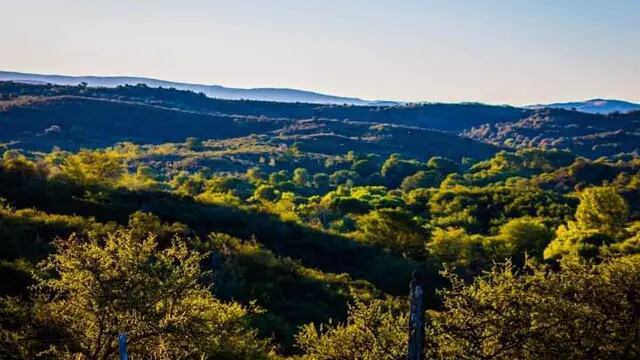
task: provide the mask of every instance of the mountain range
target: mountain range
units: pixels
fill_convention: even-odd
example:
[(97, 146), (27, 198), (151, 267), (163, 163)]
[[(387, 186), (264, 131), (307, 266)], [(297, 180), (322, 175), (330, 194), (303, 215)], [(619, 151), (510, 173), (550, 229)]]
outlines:
[(30, 84), (38, 84), (42, 85), (49, 84), (77, 86), (84, 83), (92, 87), (115, 87), (123, 85), (129, 85), (144, 84), (150, 87), (172, 88), (180, 90), (192, 91), (198, 93), (204, 93), (207, 97), (232, 100), (255, 100), (281, 102), (298, 102), (318, 104), (363, 105), (394, 105), (398, 103), (390, 101), (373, 101), (352, 97), (345, 97), (323, 94), (311, 91), (283, 88), (233, 88), (215, 85), (194, 84), (161, 80), (141, 77), (119, 76), (76, 76), (48, 75), (0, 71), (0, 81), (11, 81)]
[(502, 149), (515, 149), (533, 147), (568, 149), (578, 155), (590, 158), (640, 152), (640, 111), (626, 113), (594, 114), (562, 109), (546, 108), (533, 109), (472, 103), (445, 104), (441, 103), (405, 104), (393, 106), (361, 106), (326, 104), (292, 103), (270, 101), (214, 99), (191, 91), (135, 85), (112, 87), (91, 87), (47, 84), (43, 85), (0, 81), (0, 142), (14, 148), (48, 151), (54, 147), (71, 150), (109, 146), (119, 142), (132, 142), (138, 144), (155, 144), (183, 142), (188, 137), (207, 139), (240, 139), (264, 146), (297, 146), (313, 153), (340, 154), (350, 150), (385, 155), (396, 153), (415, 158), (437, 155), (457, 159), (467, 156), (485, 158)]
[(558, 103), (535, 105), (529, 106), (529, 108), (548, 108), (563, 109), (596, 114), (605, 114), (617, 112), (623, 113), (640, 110), (640, 104), (632, 103), (627, 101), (607, 99), (592, 99), (591, 100), (583, 101)]
[[(253, 100), (279, 102), (333, 105), (380, 106), (392, 106), (404, 104), (403, 102), (379, 100), (367, 100), (355, 97), (348, 97), (338, 96), (297, 89), (281, 88), (234, 88), (217, 85), (194, 84), (141, 77), (121, 76), (81, 76), (47, 75), (5, 71), (0, 71), (0, 81), (11, 81), (29, 84), (49, 84), (77, 86), (83, 84), (92, 87), (115, 87), (123, 85), (131, 85), (144, 84), (150, 87), (172, 88), (202, 93), (211, 98), (234, 100)], [(591, 100), (571, 102), (563, 102), (525, 106), (525, 108), (534, 109), (549, 108), (571, 110), (595, 114), (606, 114), (616, 112), (626, 112), (640, 110), (640, 104), (614, 99), (591, 99)]]

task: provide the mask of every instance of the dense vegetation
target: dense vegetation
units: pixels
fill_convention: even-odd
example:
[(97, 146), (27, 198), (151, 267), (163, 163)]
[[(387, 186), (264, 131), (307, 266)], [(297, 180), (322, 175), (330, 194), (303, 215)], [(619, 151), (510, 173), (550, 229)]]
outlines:
[[(640, 356), (640, 164), (633, 139), (621, 139), (616, 152), (600, 158), (582, 157), (544, 142), (520, 141), (500, 144), (514, 149), (505, 150), (454, 135), (474, 121), (477, 110), (500, 126), (524, 110), (463, 104), (449, 117), (466, 123), (458, 128), (430, 130), (415, 124), (447, 117), (444, 107), (379, 108), (390, 120), (378, 123), (374, 108), (221, 101), (186, 92), (133, 87), (114, 89), (3, 84), (0, 123), (5, 144), (0, 151), (0, 358), (50, 358), (110, 359), (117, 353), (117, 334), (127, 332), (131, 356), (144, 358), (279, 359), (403, 359), (406, 353), (407, 293), (411, 272), (421, 270), (427, 282), (427, 354), (428, 358), (507, 359), (631, 359)], [(595, 156), (602, 153), (580, 140), (565, 138), (562, 146)], [(632, 129), (634, 114), (611, 116)], [(555, 123), (551, 114), (544, 126)]]
[(413, 104), (398, 106), (342, 106), (211, 99), (202, 94), (172, 89), (150, 88), (143, 85), (112, 88), (92, 88), (84, 86), (30, 85), (0, 81), (0, 141), (21, 143), (19, 147), (47, 151), (56, 146), (69, 150), (109, 146), (119, 141), (130, 141), (141, 144), (157, 144), (183, 141), (187, 137), (195, 136), (205, 139), (226, 139), (253, 134), (264, 135), (264, 140), (276, 145), (290, 146), (297, 142), (310, 147), (304, 151), (336, 153), (345, 153), (350, 150), (388, 155), (397, 152), (415, 158), (438, 155), (456, 159), (473, 154), (473, 158), (486, 158), (498, 150), (493, 145), (505, 148), (542, 147), (567, 149), (578, 155), (594, 158), (638, 151), (640, 112), (605, 115), (591, 114), (559, 109), (526, 109), (470, 103), (460, 104)]

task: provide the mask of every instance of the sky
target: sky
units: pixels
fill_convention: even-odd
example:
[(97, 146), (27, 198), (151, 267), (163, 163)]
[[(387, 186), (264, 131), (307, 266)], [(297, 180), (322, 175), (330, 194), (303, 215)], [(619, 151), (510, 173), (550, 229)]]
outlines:
[(451, 102), (469, 101), (518, 105), (598, 98), (613, 98), (640, 102), (640, 0), (293, 0), (0, 0), (0, 70), (67, 75), (125, 75), (151, 77), (166, 80), (240, 87), (282, 87), (303, 89), (338, 95), (384, 100)]

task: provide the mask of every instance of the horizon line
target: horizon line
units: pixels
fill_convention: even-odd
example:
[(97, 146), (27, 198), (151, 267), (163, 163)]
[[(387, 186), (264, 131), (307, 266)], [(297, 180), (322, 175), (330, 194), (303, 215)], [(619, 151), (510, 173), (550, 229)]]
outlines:
[(226, 89), (249, 90), (284, 90), (305, 92), (323, 96), (341, 98), (366, 102), (393, 102), (399, 105), (406, 104), (479, 104), (495, 106), (509, 106), (519, 108), (523, 108), (568, 103), (584, 103), (597, 100), (608, 101), (620, 101), (630, 103), (634, 105), (640, 105), (640, 100), (631, 100), (626, 98), (622, 98), (602, 96), (596, 96), (581, 100), (576, 100), (576, 98), (569, 98), (557, 100), (548, 103), (542, 102), (535, 102), (519, 104), (491, 102), (487, 102), (472, 100), (444, 100), (440, 101), (422, 100), (414, 101), (382, 99), (369, 99), (360, 97), (356, 95), (337, 95), (331, 92), (325, 92), (321, 90), (315, 90), (292, 87), (265, 86), (251, 87), (240, 87), (224, 84), (195, 82), (191, 80), (170, 80), (154, 76), (134, 75), (129, 74), (125, 75), (105, 74), (100, 74), (94, 73), (90, 75), (85, 74), (83, 75), (64, 73), (36, 72), (26, 72), (22, 70), (6, 70), (0, 68), (0, 72), (22, 75), (45, 76), (75, 78), (118, 78), (148, 80), (185, 85), (195, 86), (221, 87)]

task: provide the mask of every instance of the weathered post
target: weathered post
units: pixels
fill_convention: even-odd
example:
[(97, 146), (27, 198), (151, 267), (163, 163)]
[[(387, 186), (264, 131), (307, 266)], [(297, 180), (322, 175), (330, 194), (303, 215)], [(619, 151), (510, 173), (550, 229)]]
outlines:
[(412, 280), (410, 284), (410, 304), (409, 327), (408, 353), (407, 360), (423, 360), (424, 347), (425, 341), (424, 294), (424, 283), (422, 273), (415, 271), (412, 276)]
[(120, 333), (118, 338), (119, 342), (119, 359), (122, 360), (128, 360), (127, 345), (127, 341), (126, 336), (124, 333)]

